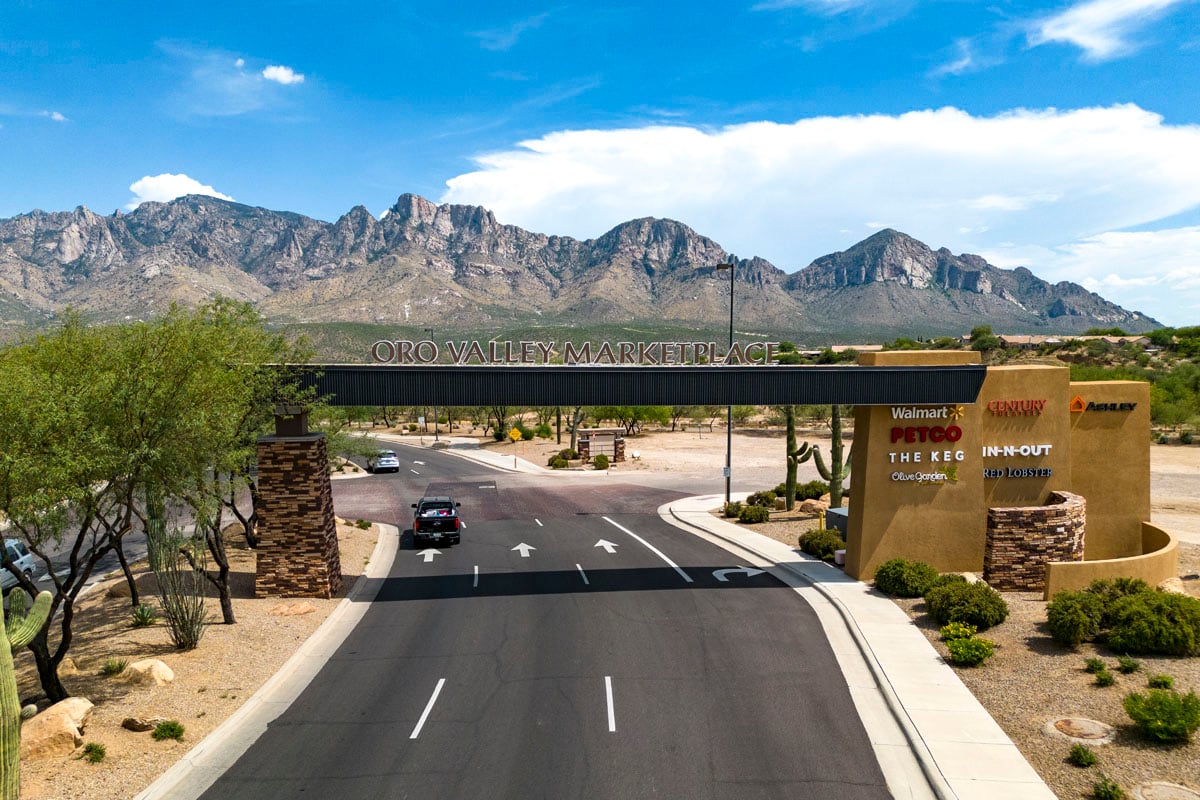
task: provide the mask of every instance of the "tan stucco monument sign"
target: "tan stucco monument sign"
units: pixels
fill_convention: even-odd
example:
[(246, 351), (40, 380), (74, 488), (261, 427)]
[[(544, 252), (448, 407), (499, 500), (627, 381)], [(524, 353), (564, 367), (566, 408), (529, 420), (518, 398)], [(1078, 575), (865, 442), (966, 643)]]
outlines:
[[(1176, 574), (1176, 544), (1167, 533), (1149, 524), (1149, 385), (1142, 382), (1072, 382), (1066, 366), (1033, 365), (990, 367), (976, 403), (950, 406), (858, 406), (856, 410), (846, 569), (853, 576), (870, 580), (879, 565), (895, 556), (926, 561), (942, 571), (975, 571), (998, 588), (1052, 591), (1085, 586), (1094, 578), (1120, 575), (1143, 578), (1154, 584)], [(909, 351), (862, 354), (860, 364), (905, 366), (977, 363), (978, 353)]]

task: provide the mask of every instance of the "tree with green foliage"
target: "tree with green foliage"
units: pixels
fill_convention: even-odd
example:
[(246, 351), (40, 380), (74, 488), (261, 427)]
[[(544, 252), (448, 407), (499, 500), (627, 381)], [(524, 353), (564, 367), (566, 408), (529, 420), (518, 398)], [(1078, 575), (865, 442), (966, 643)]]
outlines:
[(789, 341), (783, 341), (779, 343), (778, 354), (775, 360), (776, 364), (787, 365), (794, 365), (803, 363), (803, 357), (797, 349), (795, 344)]
[(972, 329), (970, 333), (970, 349), (985, 353), (1001, 348), (1001, 342), (998, 336), (994, 335), (991, 326), (985, 325), (981, 325)]

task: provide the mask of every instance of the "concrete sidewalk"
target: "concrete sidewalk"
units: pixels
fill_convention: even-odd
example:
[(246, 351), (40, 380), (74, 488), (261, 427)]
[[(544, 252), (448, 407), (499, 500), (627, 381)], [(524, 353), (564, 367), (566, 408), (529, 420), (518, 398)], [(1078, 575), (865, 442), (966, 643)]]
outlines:
[[(709, 513), (723, 504), (723, 495), (690, 497), (661, 507), (658, 512), (665, 521), (700, 535), (769, 569), (782, 581), (797, 588), (817, 612), (840, 664), (891, 790), (896, 797), (935, 797), (941, 800), (1054, 800), (1055, 796), (998, 725), (900, 608), (885, 596), (834, 567), (769, 538), (723, 520)], [(928, 788), (913, 785), (923, 778)]]

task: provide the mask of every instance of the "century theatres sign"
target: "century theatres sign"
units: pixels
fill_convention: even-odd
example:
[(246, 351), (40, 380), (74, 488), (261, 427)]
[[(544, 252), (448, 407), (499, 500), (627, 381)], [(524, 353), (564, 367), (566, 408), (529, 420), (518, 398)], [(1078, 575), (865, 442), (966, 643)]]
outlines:
[(447, 341), (441, 344), (427, 340), (380, 340), (373, 343), (370, 354), (375, 362), (407, 365), (449, 363), (456, 365), (545, 365), (555, 363), (570, 365), (654, 365), (723, 363), (727, 365), (765, 365), (773, 363), (780, 351), (778, 342), (735, 343), (727, 348), (712, 342), (602, 342), (598, 344), (548, 341)]

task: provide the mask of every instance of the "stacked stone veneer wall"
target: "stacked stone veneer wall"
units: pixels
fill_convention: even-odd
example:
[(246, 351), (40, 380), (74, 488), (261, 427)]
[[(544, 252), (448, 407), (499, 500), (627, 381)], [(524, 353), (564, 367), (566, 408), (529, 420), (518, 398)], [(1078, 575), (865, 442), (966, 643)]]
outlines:
[(268, 436), (258, 441), (258, 477), (260, 496), (258, 532), (260, 540), (257, 556), (256, 596), (307, 597), (330, 598), (341, 589), (342, 579), (325, 438), (320, 433), (299, 436)]
[(1015, 591), (1042, 591), (1045, 586), (1046, 562), (1082, 561), (1083, 557), (1086, 515), (1086, 503), (1083, 497), (1064, 491), (1049, 494), (1048, 505), (1035, 507), (995, 508), (988, 509), (984, 569), (984, 579), (996, 589)]

